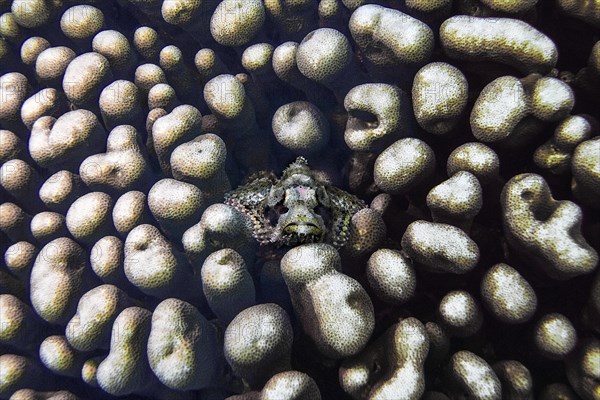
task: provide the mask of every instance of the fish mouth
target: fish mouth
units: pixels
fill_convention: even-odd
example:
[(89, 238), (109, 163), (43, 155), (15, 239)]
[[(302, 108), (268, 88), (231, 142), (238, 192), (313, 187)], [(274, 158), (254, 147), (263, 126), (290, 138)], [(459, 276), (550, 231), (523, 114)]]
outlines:
[(313, 243), (322, 241), (323, 232), (322, 228), (314, 224), (310, 223), (299, 223), (295, 222), (286, 225), (283, 230), (283, 235), (282, 236), (285, 242), (289, 244), (308, 243)]

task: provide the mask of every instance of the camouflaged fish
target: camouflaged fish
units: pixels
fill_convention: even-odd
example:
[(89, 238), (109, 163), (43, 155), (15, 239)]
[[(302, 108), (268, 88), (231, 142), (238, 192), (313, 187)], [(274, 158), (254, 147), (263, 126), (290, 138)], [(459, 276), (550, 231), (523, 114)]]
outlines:
[(350, 222), (353, 215), (361, 209), (366, 208), (366, 204), (355, 196), (321, 181), (314, 176), (305, 158), (299, 157), (284, 170), (281, 179), (270, 177), (260, 177), (226, 194), (225, 203), (234, 207), (249, 218), (253, 226), (253, 235), (261, 245), (293, 246), (305, 243), (324, 242), (340, 248), (347, 242), (350, 232)]

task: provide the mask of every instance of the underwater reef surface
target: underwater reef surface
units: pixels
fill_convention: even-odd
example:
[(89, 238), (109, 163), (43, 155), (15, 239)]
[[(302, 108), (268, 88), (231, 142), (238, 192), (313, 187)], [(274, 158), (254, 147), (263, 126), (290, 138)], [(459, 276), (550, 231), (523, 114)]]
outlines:
[(0, 0), (0, 400), (119, 399), (295, 400), (332, 399), (600, 399), (600, 123), (600, 3), (596, 0), (89, 0)]

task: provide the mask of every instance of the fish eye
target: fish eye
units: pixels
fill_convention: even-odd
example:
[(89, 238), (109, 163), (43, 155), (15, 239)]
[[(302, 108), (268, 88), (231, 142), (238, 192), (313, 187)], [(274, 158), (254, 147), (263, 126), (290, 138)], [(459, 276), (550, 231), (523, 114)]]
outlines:
[(280, 215), (288, 212), (289, 210), (283, 203), (283, 199), (277, 203), (273, 208), (276, 212), (280, 214)]
[(314, 212), (321, 217), (326, 224), (327, 224), (331, 221), (332, 217), (329, 208), (321, 204), (319, 204), (314, 208)]
[(279, 217), (283, 214), (287, 213), (289, 211), (288, 207), (283, 205), (283, 199), (275, 205), (271, 207), (265, 206), (263, 210), (263, 214), (272, 226), (275, 226), (278, 222)]

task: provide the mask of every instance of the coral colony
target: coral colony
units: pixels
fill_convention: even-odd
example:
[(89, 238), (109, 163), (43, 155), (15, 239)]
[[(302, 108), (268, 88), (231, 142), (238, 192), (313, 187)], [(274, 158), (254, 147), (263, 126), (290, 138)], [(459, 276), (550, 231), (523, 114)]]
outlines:
[(600, 2), (596, 0), (0, 0), (0, 291), (0, 400), (150, 399), (163, 400), (445, 400), (596, 400), (600, 399), (600, 129)]

